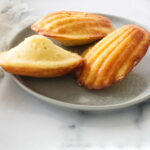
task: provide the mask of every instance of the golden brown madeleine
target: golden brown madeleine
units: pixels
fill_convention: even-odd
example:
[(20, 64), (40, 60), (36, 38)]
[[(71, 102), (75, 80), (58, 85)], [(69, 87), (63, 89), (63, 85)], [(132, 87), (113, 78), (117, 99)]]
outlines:
[(44, 17), (37, 21), (32, 25), (31, 24), (31, 29), (40, 34), (46, 36), (51, 37), (61, 42), (63, 45), (68, 46), (82, 45), (85, 44), (101, 39), (114, 30), (113, 26), (110, 20), (107, 18), (103, 16), (88, 13), (71, 11), (62, 11), (58, 12), (52, 13)]
[(38, 35), (34, 35), (25, 39), (24, 41), (14, 48), (13, 48), (8, 51), (2, 52), (0, 54), (0, 66), (5, 70), (8, 72), (19, 75), (37, 77), (54, 77), (63, 75), (71, 71), (81, 64), (82, 60), (81, 56), (80, 56), (76, 54), (65, 50), (61, 48), (56, 45), (50, 40), (43, 36)]
[(77, 79), (80, 84), (90, 89), (100, 89), (106, 87), (108, 87), (124, 78), (142, 58), (145, 54), (148, 48), (150, 40), (149, 34), (143, 29), (137, 26), (131, 25), (127, 25), (118, 29), (110, 34), (92, 47), (83, 53), (84, 63), (84, 65), (78, 70), (77, 75)]

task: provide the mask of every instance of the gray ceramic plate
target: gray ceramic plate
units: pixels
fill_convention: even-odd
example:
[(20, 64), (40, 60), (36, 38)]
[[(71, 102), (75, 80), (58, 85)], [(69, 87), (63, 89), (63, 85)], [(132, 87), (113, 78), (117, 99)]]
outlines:
[[(73, 74), (69, 74), (61, 77), (44, 79), (40, 78), (34, 78), (17, 76), (13, 76), (15, 80), (20, 86), (31, 94), (45, 101), (61, 106), (75, 109), (84, 110), (108, 110), (121, 108), (133, 105), (143, 101), (150, 97), (150, 66), (149, 68), (150, 53), (148, 52), (144, 58), (137, 67), (135, 67), (133, 71), (123, 80), (116, 84), (108, 88), (96, 91), (87, 89), (78, 85), (75, 80)], [(133, 24), (140, 25), (140, 24), (127, 19), (109, 15), (105, 15), (111, 20), (116, 28), (120, 27), (126, 24)], [(23, 38), (30, 36), (34, 34), (30, 29), (29, 25), (28, 27), (24, 29), (19, 33), (17, 35), (12, 42), (11, 47), (15, 46), (19, 43), (25, 39)], [(85, 45), (84, 47), (68, 48), (74, 51), (82, 52), (86, 47)], [(59, 45), (55, 40), (55, 42)]]

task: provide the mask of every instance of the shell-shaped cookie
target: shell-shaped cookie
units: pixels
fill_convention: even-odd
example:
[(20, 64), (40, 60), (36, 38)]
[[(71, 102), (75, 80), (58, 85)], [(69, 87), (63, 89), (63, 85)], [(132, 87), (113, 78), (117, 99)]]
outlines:
[(82, 62), (82, 57), (77, 54), (70, 52), (59, 47), (52, 42), (52, 41), (45, 37), (40, 35), (35, 35), (25, 39), (24, 41), (17, 46), (9, 50), (10, 51), (5, 51), (0, 53), (0, 66), (6, 71), (14, 74), (26, 76), (39, 77), (54, 77), (63, 75), (71, 71), (81, 64)]
[(127, 25), (118, 29), (110, 34), (92, 47), (91, 47), (83, 53), (84, 61), (84, 65), (78, 70), (77, 75), (77, 79), (80, 84), (90, 89), (100, 89), (106, 87), (108, 87), (124, 78), (134, 67), (140, 61), (147, 51), (150, 42), (150, 38), (149, 33), (140, 27), (132, 25)]
[(43, 35), (54, 38), (66, 46), (70, 46), (81, 45), (93, 42), (94, 41), (101, 39), (114, 30), (113, 26), (110, 20), (107, 18), (103, 16), (93, 14), (89, 13), (80, 12), (68, 11), (62, 11), (58, 12), (52, 13), (44, 17), (37, 21), (32, 25), (31, 24), (31, 29), (40, 34)]

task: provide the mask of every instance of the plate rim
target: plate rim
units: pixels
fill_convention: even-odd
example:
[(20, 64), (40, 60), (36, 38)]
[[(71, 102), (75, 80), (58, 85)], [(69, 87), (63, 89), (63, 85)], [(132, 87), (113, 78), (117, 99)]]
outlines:
[(114, 104), (110, 105), (96, 106), (90, 105), (92, 106), (86, 105), (74, 104), (65, 102), (63, 101), (58, 101), (57, 99), (48, 97), (38, 93), (26, 86), (16, 78), (19, 76), (10, 74), (11, 76), (17, 84), (21, 87), (26, 91), (32, 95), (43, 101), (48, 102), (55, 105), (67, 108), (71, 108), (76, 110), (93, 111), (101, 111), (112, 110), (124, 108), (135, 105), (148, 99), (149, 97), (150, 99), (150, 94), (147, 95), (142, 98), (135, 98), (130, 101), (125, 102), (120, 104)]
[[(135, 105), (144, 101), (150, 98), (150, 94), (148, 94), (144, 96), (141, 98), (134, 98), (126, 102), (118, 104), (105, 105), (101, 106), (100, 105), (96, 106), (93, 105), (77, 104), (70, 103), (58, 100), (58, 99), (48, 97), (37, 92), (33, 90), (24, 84), (20, 81), (19, 81), (18, 77), (19, 77), (18, 75), (14, 75), (10, 73), (9, 74), (16, 83), (26, 91), (35, 97), (43, 101), (50, 103), (54, 105), (60, 106), (66, 108), (74, 109), (76, 110), (93, 111), (106, 111), (120, 109)], [(126, 20), (132, 22), (136, 25), (140, 26), (148, 30), (149, 32), (149, 28), (146, 26), (133, 20), (129, 19), (128, 18), (115, 15), (113, 15), (102, 13), (93, 13), (95, 14), (102, 15), (108, 17), (114, 17), (120, 19)], [(12, 44), (16, 38), (21, 32), (27, 28), (29, 28), (31, 24), (29, 24), (23, 28), (18, 32), (17, 33), (11, 41), (9, 45), (9, 48), (13, 47), (12, 46)]]

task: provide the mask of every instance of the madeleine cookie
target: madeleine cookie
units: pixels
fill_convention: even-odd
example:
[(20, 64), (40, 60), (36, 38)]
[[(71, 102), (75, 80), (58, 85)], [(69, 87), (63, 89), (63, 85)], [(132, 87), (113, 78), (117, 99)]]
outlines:
[(50, 40), (43, 36), (38, 35), (34, 35), (25, 39), (24, 41), (17, 46), (13, 48), (8, 51), (1, 52), (0, 55), (0, 66), (6, 71), (14, 74), (26, 76), (39, 77), (53, 77), (60, 76), (66, 74), (74, 69), (82, 63), (82, 57), (77, 54), (68, 51), (61, 48), (56, 45)]
[(90, 89), (100, 89), (106, 87), (108, 87), (124, 78), (139, 62), (145, 54), (147, 52), (150, 41), (150, 37), (148, 32), (141, 28), (137, 26), (131, 25), (127, 25), (118, 29), (110, 34), (92, 47), (87, 50), (83, 53), (84, 63), (83, 67), (81, 67), (77, 73), (77, 79), (80, 84)]
[(44, 17), (37, 21), (32, 25), (31, 24), (31, 29), (39, 34), (54, 38), (55, 39), (62, 43), (63, 45), (68, 46), (85, 45), (83, 44), (91, 43), (94, 41), (101, 39), (114, 30), (114, 28), (110, 20), (107, 18), (103, 16), (87, 13), (82, 12), (66, 11), (62, 11), (58, 12), (52, 13)]

